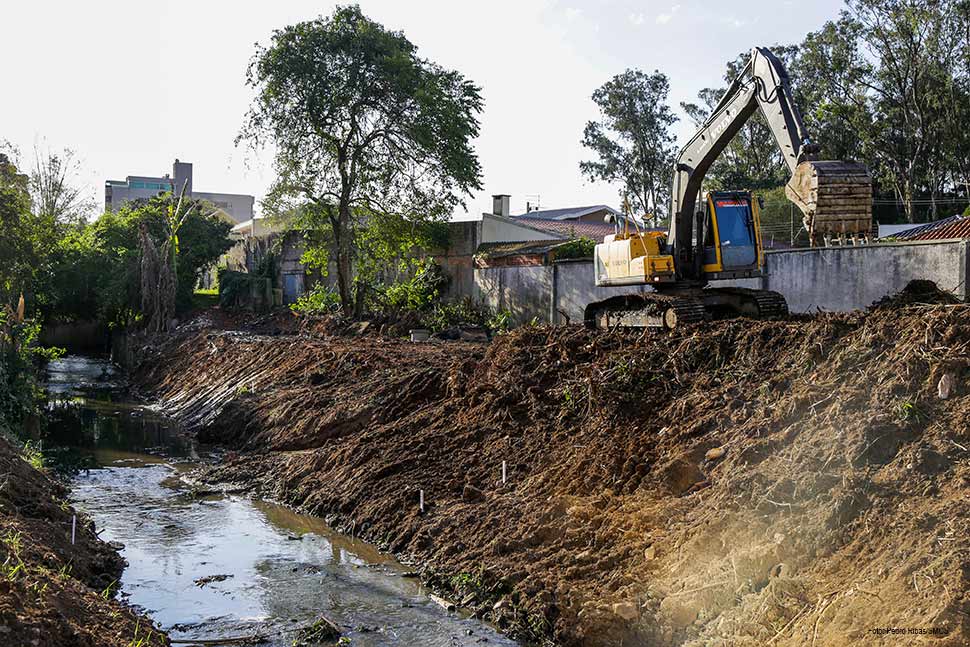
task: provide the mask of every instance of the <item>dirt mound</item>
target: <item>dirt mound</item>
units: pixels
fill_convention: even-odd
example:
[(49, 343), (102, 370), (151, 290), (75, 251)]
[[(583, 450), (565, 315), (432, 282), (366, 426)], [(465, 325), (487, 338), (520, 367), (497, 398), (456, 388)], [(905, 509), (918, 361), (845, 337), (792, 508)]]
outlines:
[(71, 543), (72, 519), (76, 513), (64, 500), (66, 492), (61, 485), (34, 469), (18, 456), (6, 440), (0, 438), (0, 635), (2, 644), (11, 646), (62, 645), (121, 647), (167, 645), (169, 641), (146, 619), (111, 597), (125, 563), (116, 550), (98, 538), (92, 522), (84, 515), (77, 515), (75, 543)]
[(970, 563), (967, 500), (970, 489), (970, 308), (930, 304), (908, 297), (859, 313), (780, 321), (734, 320), (689, 326), (667, 335), (588, 331), (577, 327), (526, 327), (482, 345), (368, 340), (242, 337), (217, 331), (171, 338), (147, 355), (140, 380), (208, 438), (249, 450), (207, 475), (211, 481), (234, 481), (314, 513), (426, 565), (429, 578), (520, 636), (566, 644), (738, 645), (898, 644), (900, 631), (910, 643), (961, 645), (970, 640)]
[(870, 308), (896, 308), (911, 305), (938, 305), (947, 304), (954, 305), (963, 303), (954, 294), (940, 289), (934, 282), (927, 280), (913, 280), (906, 285), (903, 290), (894, 295), (890, 295), (873, 304)]

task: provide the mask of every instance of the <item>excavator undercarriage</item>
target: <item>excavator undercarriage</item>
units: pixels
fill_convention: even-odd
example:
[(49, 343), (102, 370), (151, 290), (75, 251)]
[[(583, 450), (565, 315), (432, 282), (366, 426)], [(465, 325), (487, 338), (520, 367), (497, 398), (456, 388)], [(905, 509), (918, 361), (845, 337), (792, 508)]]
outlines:
[(728, 288), (689, 288), (661, 293), (645, 293), (617, 296), (590, 305), (585, 311), (585, 322), (588, 327), (607, 329), (617, 327), (650, 328), (671, 330), (680, 325), (718, 319), (745, 316), (756, 318), (785, 317), (788, 313), (787, 303), (782, 295), (773, 291), (734, 287)]

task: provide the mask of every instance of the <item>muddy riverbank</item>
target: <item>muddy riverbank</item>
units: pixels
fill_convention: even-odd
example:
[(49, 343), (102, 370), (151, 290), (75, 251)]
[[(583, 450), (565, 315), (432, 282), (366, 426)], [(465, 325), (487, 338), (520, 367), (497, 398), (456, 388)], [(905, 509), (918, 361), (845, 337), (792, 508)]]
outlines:
[(913, 293), (864, 313), (761, 322), (739, 320), (690, 326), (664, 336), (592, 332), (575, 327), (520, 329), (487, 345), (460, 343), (413, 344), (379, 336), (271, 335), (193, 326), (141, 348), (139, 382), (206, 438), (241, 450), (206, 476), (297, 506), (425, 566), (425, 577), (516, 635), (570, 645), (764, 645), (841, 644), (850, 639), (889, 645), (896, 634), (879, 634), (882, 627), (909, 627), (937, 645), (964, 645), (970, 638), (970, 524), (966, 513), (970, 483), (970, 310), (931, 293)]
[(51, 645), (74, 645), (80, 647), (145, 647), (167, 645), (168, 641), (149, 618), (113, 597), (125, 563), (115, 548), (98, 536), (91, 517), (75, 510), (67, 501), (67, 492), (63, 485), (26, 463), (5, 439), (0, 438), (0, 594), (0, 644), (11, 647)]
[(334, 532), (322, 519), (303, 515), (276, 504), (200, 488), (191, 477), (201, 466), (220, 460), (219, 448), (200, 445), (179, 423), (129, 398), (126, 375), (104, 359), (70, 356), (49, 366), (50, 420), (45, 452), (51, 467), (70, 475), (70, 501), (96, 524), (101, 538), (119, 545), (127, 567), (116, 575), (115, 588), (126, 602), (145, 613), (169, 634), (173, 644), (237, 644), (239, 640), (275, 647), (289, 647), (299, 641), (303, 632), (325, 618), (336, 624), (343, 638), (360, 647), (391, 645), (514, 645), (489, 626), (436, 604), (408, 568), (359, 539)]

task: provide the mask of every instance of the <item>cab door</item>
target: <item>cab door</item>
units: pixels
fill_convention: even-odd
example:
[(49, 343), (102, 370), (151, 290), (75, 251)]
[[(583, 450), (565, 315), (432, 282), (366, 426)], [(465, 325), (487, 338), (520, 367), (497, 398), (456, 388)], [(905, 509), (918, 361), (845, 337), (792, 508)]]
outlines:
[(754, 268), (759, 264), (758, 236), (755, 212), (753, 212), (750, 194), (742, 192), (711, 192), (708, 196), (707, 222), (705, 229), (704, 262), (703, 271), (708, 272), (729, 272), (733, 270)]

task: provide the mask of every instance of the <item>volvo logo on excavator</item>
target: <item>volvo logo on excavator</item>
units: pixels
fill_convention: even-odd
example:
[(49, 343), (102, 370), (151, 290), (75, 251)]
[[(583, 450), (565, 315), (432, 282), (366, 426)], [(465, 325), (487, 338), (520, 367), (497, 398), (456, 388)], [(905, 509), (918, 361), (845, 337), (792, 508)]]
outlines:
[(730, 124), (732, 120), (730, 113), (728, 110), (723, 117), (715, 124), (712, 129), (714, 132), (714, 139), (716, 139), (721, 133), (725, 131)]

